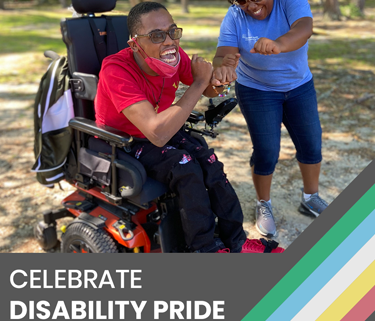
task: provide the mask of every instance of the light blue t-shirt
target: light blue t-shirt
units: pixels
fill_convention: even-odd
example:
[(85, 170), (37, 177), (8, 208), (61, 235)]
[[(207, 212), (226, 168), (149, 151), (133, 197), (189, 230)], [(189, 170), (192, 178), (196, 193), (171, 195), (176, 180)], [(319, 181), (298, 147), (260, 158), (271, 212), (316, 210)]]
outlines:
[(308, 55), (307, 57), (308, 46), (307, 42), (303, 47), (291, 52), (265, 56), (260, 54), (250, 52), (258, 38), (264, 37), (274, 40), (288, 32), (292, 24), (297, 20), (303, 17), (313, 17), (307, 0), (275, 0), (271, 14), (265, 20), (257, 20), (246, 14), (240, 7), (233, 5), (230, 7), (221, 25), (218, 47), (225, 46), (237, 47), (241, 56), (236, 72), (238, 77), (237, 81), (242, 85), (261, 90), (269, 91), (286, 92), (296, 88), (312, 79), (312, 75), (308, 65)]

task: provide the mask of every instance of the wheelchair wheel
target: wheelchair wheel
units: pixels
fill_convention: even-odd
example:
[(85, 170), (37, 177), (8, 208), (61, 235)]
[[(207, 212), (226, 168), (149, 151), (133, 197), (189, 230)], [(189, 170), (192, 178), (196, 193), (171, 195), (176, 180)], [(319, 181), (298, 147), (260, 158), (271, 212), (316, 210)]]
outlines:
[(36, 239), (42, 248), (42, 249), (46, 251), (51, 249), (56, 246), (57, 242), (57, 237), (56, 226), (55, 224), (51, 224), (49, 225), (43, 221), (39, 221), (34, 227), (34, 235)]
[(83, 223), (75, 223), (67, 227), (66, 232), (62, 235), (61, 248), (61, 252), (66, 253), (119, 253), (115, 243), (111, 237), (103, 230), (99, 229), (95, 229), (88, 225)]

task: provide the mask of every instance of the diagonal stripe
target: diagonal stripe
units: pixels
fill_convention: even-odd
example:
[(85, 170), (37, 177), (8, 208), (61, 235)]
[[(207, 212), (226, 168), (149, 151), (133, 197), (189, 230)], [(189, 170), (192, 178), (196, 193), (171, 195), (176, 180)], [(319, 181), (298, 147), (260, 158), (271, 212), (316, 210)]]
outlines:
[[(291, 321), (304, 321), (310, 319), (315, 320), (327, 310), (334, 302), (363, 272), (375, 259), (375, 235), (350, 259), (350, 260), (304, 307)], [(349, 311), (349, 309), (345, 312)]]
[(334, 250), (374, 209), (375, 189), (374, 184), (361, 198), (357, 203), (353, 205), (350, 209), (317, 243), (275, 286), (243, 319), (243, 321), (263, 321), (267, 319), (296, 289)]
[(365, 321), (375, 310), (375, 285), (354, 307), (354, 308), (349, 311), (349, 313), (344, 316), (344, 318), (340, 321)]
[(375, 311), (365, 320), (368, 321), (375, 321)]
[[(277, 309), (266, 321), (270, 321), (291, 320), (329, 281), (362, 247), (365, 244), (374, 236), (375, 216), (375, 209), (333, 252), (332, 252), (332, 253)], [(304, 320), (315, 320), (310, 317)]]
[[(337, 299), (317, 320), (322, 321), (339, 321), (358, 303), (375, 284), (375, 261), (343, 292)], [(373, 246), (372, 251), (374, 252), (374, 247)]]

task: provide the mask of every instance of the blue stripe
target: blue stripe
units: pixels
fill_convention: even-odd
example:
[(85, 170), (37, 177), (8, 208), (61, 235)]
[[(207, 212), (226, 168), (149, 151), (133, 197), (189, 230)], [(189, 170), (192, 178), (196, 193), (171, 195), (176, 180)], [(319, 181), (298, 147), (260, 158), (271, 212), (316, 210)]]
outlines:
[(375, 209), (366, 218), (331, 254), (284, 302), (266, 321), (289, 321), (315, 296), (346, 263), (375, 235)]

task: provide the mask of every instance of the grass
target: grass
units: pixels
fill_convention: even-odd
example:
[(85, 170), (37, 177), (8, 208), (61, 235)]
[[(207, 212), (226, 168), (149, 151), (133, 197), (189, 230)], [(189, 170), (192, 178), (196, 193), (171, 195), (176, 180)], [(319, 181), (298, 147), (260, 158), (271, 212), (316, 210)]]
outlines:
[(50, 8), (50, 10), (16, 10), (0, 12), (0, 19), (1, 23), (0, 34), (0, 43), (2, 44), (0, 48), (0, 54), (35, 52), (42, 52), (48, 49), (52, 49), (59, 53), (64, 54), (65, 46), (61, 40), (61, 36), (59, 27), (60, 21), (65, 15), (65, 11), (55, 8)]
[(347, 40), (339, 38), (333, 38), (328, 41), (315, 41), (310, 43), (309, 50), (309, 60), (311, 64), (324, 64), (328, 68), (341, 68), (345, 69), (350, 68), (356, 68), (359, 66), (375, 68), (374, 50), (375, 46), (375, 38), (354, 40), (354, 39)]
[[(60, 20), (65, 17), (71, 17), (71, 12), (53, 5), (48, 7), (35, 7), (31, 9), (0, 11), (0, 56), (8, 57), (13, 54), (19, 55), (19, 62), (16, 68), (1, 68), (0, 73), (0, 83), (10, 82), (15, 83), (24, 83), (38, 81), (44, 72), (48, 62), (42, 55), (45, 50), (53, 50), (62, 55), (66, 54), (66, 48), (61, 39), (60, 26)], [(224, 1), (220, 2), (191, 2), (189, 8), (191, 13), (187, 14), (182, 13), (180, 4), (167, 3), (167, 7), (177, 24), (184, 28), (184, 35), (181, 41), (181, 45), (188, 54), (197, 53), (210, 61), (215, 54), (220, 25), (227, 11), (229, 4)], [(375, 38), (371, 37), (360, 39), (354, 33), (337, 37), (333, 34), (323, 39), (313, 37), (310, 43), (309, 56), (311, 65), (319, 65), (323, 64), (328, 68), (367, 68), (374, 69), (375, 61), (373, 53), (375, 48)], [(129, 1), (118, 1), (114, 14), (127, 14), (130, 9)], [(375, 0), (369, 0), (365, 6), (375, 6)], [(347, 2), (342, 2), (343, 6)]]

